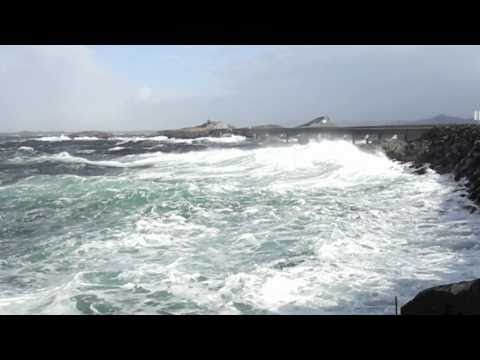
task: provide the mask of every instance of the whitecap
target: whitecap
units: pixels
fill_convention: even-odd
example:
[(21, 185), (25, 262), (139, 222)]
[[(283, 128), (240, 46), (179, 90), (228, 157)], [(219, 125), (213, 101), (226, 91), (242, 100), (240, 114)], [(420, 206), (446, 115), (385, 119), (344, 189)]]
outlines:
[(38, 138), (35, 138), (33, 139), (37, 141), (52, 142), (70, 141), (73, 139), (63, 134), (59, 136), (42, 137)]
[(105, 140), (100, 138), (95, 137), (81, 136), (79, 137), (74, 137), (73, 140), (78, 141), (96, 141)]
[(22, 146), (18, 148), (19, 151), (32, 152), (34, 151), (34, 148), (26, 146)]
[(110, 139), (116, 141), (121, 141), (116, 145), (122, 145), (131, 142), (135, 143), (145, 141), (157, 141), (159, 142), (168, 140), (169, 139), (165, 136), (155, 136), (151, 137), (139, 136), (135, 136), (131, 137), (114, 137)]
[(117, 147), (109, 148), (111, 149), (107, 150), (111, 152), (118, 151), (125, 149), (125, 147), (119, 146), (115, 146)]

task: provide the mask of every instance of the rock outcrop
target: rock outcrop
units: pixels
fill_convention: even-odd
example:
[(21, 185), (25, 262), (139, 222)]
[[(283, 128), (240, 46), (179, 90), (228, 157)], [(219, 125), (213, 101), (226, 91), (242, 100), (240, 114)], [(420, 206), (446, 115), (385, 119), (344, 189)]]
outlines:
[(208, 121), (198, 126), (183, 128), (175, 130), (165, 130), (157, 132), (157, 135), (164, 136), (171, 138), (187, 139), (191, 139), (201, 137), (218, 137), (230, 133), (233, 128), (233, 126), (228, 125), (218, 121), (212, 121), (208, 120)]
[(413, 299), (405, 305), (401, 307), (401, 315), (408, 315), (471, 315), (475, 314), (480, 315), (480, 278), (472, 281), (467, 281), (445, 285), (430, 288), (422, 291)]

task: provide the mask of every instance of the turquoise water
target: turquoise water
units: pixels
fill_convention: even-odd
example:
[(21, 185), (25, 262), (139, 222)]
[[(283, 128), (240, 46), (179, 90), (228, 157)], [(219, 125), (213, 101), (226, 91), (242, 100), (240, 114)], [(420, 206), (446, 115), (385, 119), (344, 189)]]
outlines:
[(305, 144), (257, 144), (241, 137), (187, 141), (162, 138), (116, 138), (105, 140), (87, 138), (74, 141), (64, 136), (35, 139), (2, 138), (0, 142), (0, 313), (73, 314), (393, 314), (395, 295), (402, 304), (427, 286), (480, 276), (479, 217), (462, 208), (469, 203), (464, 188), (449, 177), (430, 172), (423, 176), (413, 175), (407, 167), (393, 162), (380, 153), (367, 153), (344, 141), (319, 140)]

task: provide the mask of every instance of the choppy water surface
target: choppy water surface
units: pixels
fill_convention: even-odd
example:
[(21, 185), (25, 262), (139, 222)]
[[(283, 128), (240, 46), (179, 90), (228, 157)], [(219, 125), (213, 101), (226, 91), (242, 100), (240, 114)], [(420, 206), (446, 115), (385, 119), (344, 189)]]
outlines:
[(64, 136), (32, 139), (0, 138), (0, 313), (150, 314), (390, 314), (394, 312), (394, 296), (401, 304), (429, 285), (480, 277), (480, 216), (462, 208), (468, 203), (464, 189), (448, 176), (440, 176), (432, 172), (420, 177), (381, 154), (363, 152), (348, 142), (321, 140), (307, 144), (259, 145), (240, 137), (218, 139), (176, 140), (162, 138), (122, 137), (105, 140), (86, 138), (74, 140)]

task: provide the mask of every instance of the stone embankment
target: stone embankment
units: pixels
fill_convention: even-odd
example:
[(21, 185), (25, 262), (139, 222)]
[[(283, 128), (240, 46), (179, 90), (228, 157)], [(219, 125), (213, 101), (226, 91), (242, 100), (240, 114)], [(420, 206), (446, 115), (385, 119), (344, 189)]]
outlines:
[[(452, 173), (456, 181), (465, 178), (470, 200), (480, 206), (480, 125), (452, 125), (450, 126), (439, 126), (435, 127), (418, 139), (410, 142), (400, 141), (383, 142), (381, 146), (389, 158), (403, 162), (410, 162), (416, 173), (421, 175), (425, 173), (427, 167), (428, 167), (440, 174)], [(473, 212), (477, 208), (471, 208)]]
[[(452, 125), (450, 126), (438, 126), (423, 135), (418, 139), (410, 142), (400, 141), (391, 141), (382, 143), (381, 146), (389, 158), (403, 162), (409, 162), (417, 174), (421, 175), (425, 173), (427, 168), (433, 169), (440, 174), (451, 173), (456, 181), (465, 179), (470, 198), (475, 204), (480, 205), (480, 125)], [(401, 315), (460, 315), (480, 314), (480, 278), (476, 280), (438, 286), (424, 290), (401, 308)], [(477, 211), (477, 207), (469, 206), (470, 213)]]

